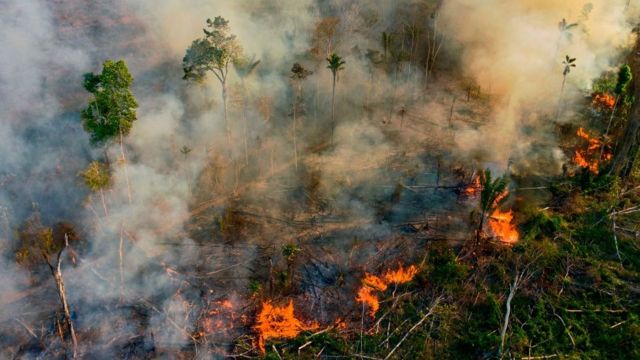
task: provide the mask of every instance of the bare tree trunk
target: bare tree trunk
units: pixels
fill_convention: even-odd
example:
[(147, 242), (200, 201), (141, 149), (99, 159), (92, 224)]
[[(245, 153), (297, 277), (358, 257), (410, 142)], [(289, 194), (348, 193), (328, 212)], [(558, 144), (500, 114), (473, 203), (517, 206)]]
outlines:
[(598, 160), (601, 160), (603, 155), (607, 136), (608, 136), (610, 129), (619, 100), (620, 95), (617, 95), (615, 99), (615, 100), (609, 120), (603, 139), (599, 154), (599, 156)]
[(53, 276), (61, 303), (65, 319), (65, 323), (70, 335), (72, 343), (72, 358), (77, 359), (77, 353), (78, 343), (76, 334), (69, 308), (67, 300), (63, 276), (61, 270), (61, 263), (62, 259), (61, 256), (63, 252), (68, 246), (68, 237), (65, 233), (65, 245), (58, 253), (55, 266), (51, 265), (46, 254), (43, 254)]
[(226, 81), (221, 81), (222, 88), (223, 110), (224, 123), (226, 136), (227, 140), (228, 151), (230, 151), (231, 141), (231, 132), (230, 125), (228, 120), (227, 107), (227, 92)]
[(100, 196), (103, 209), (106, 217), (108, 218), (109, 216), (108, 208), (107, 207), (103, 189), (100, 189)]
[(479, 245), (480, 243), (481, 236), (485, 218), (485, 211), (482, 211), (481, 214), (480, 218), (480, 222), (476, 232), (476, 245)]
[(119, 256), (119, 261), (120, 293), (120, 302), (124, 302), (124, 244), (124, 221), (121, 225), (119, 241), (119, 248), (118, 252)]
[(510, 291), (507, 298), (506, 303), (506, 311), (500, 335), (501, 335), (501, 342), (499, 351), (501, 358), (503, 355), (506, 333), (509, 324), (509, 320), (511, 311), (511, 303), (514, 297), (520, 281), (522, 277), (523, 273), (516, 273), (516, 275), (513, 282), (510, 286)]
[(335, 123), (335, 97), (336, 77), (336, 72), (333, 73), (332, 92), (332, 99), (331, 120), (331, 138), (330, 143), (332, 147), (334, 143), (334, 133), (336, 124)]
[(249, 164), (248, 146), (247, 133), (247, 126), (246, 103), (246, 91), (244, 79), (243, 77), (242, 81), (243, 103), (242, 107), (243, 121), (243, 140), (245, 160), (245, 165), (248, 166)]
[(123, 165), (127, 187), (127, 192), (129, 204), (133, 203), (132, 202), (132, 195), (129, 177), (128, 173), (128, 169), (126, 157), (124, 149), (123, 140), (123, 135), (121, 127), (119, 130), (119, 137), (120, 149)]
[(298, 99), (300, 91), (298, 86), (300, 85), (296, 86), (296, 92), (294, 96), (293, 113), (292, 131), (294, 155), (295, 167), (296, 171), (298, 168), (298, 164), (297, 141), (296, 131), (297, 115), (297, 107)]
[(563, 75), (563, 79), (560, 92), (559, 101), (557, 111), (555, 118), (556, 121), (558, 121), (562, 111), (563, 99), (564, 90), (566, 81), (566, 75), (567, 74)]

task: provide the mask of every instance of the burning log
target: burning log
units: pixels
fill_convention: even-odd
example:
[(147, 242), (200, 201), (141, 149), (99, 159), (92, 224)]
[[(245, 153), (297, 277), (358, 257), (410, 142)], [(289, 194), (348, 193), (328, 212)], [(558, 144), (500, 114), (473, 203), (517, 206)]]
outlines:
[(258, 347), (263, 354), (265, 351), (265, 342), (270, 339), (283, 338), (293, 338), (303, 331), (318, 329), (318, 324), (314, 322), (306, 325), (294, 315), (293, 301), (291, 299), (287, 305), (282, 307), (272, 305), (270, 301), (267, 301), (262, 304), (262, 308), (258, 314), (255, 328), (258, 333)]

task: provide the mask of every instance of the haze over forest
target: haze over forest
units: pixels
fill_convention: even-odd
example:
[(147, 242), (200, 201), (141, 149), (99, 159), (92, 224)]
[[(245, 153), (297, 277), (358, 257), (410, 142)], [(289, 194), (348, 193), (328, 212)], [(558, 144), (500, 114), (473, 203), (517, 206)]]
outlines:
[(640, 216), (640, 39), (640, 3), (634, 0), (113, 0), (0, 0), (0, 315), (0, 358), (17, 359), (622, 359), (640, 358)]

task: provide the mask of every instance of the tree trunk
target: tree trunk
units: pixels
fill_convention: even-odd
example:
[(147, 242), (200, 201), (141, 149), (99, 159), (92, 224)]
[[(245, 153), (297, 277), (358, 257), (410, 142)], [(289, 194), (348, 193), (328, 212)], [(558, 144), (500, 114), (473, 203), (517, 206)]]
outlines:
[(331, 139), (330, 143), (332, 147), (334, 143), (334, 141), (335, 121), (335, 97), (336, 77), (336, 72), (333, 73), (332, 92), (332, 99), (331, 120)]
[(132, 204), (132, 196), (131, 187), (128, 174), (128, 169), (126, 157), (123, 144), (123, 137), (122, 130), (120, 127), (119, 132), (119, 136), (120, 150), (123, 164), (123, 168), (124, 170), (127, 189), (128, 200), (129, 204)]
[(65, 319), (65, 323), (70, 335), (72, 343), (72, 357), (73, 359), (77, 358), (77, 351), (78, 345), (77, 338), (70, 311), (66, 296), (66, 293), (63, 276), (61, 270), (62, 253), (68, 246), (68, 237), (65, 233), (65, 246), (59, 251), (55, 266), (50, 264), (46, 255), (45, 258), (53, 276), (64, 314)]
[(485, 217), (485, 211), (482, 211), (481, 213), (480, 222), (476, 232), (476, 244), (478, 245), (480, 243), (481, 235), (484, 223)]
[(517, 273), (513, 282), (510, 286), (510, 291), (507, 298), (506, 303), (506, 311), (501, 332), (501, 342), (499, 352), (501, 359), (503, 354), (506, 335), (506, 332), (508, 328), (509, 321), (511, 310), (511, 303), (515, 295), (521, 275)]
[(227, 107), (227, 94), (226, 81), (222, 81), (224, 82), (221, 82), (222, 88), (223, 110), (224, 123), (226, 136), (227, 139), (228, 151), (230, 151), (231, 141), (231, 134), (230, 125), (228, 120)]
[(603, 138), (602, 143), (599, 154), (599, 156), (598, 160), (601, 160), (604, 152), (604, 148), (606, 143), (606, 139), (609, 133), (610, 129), (618, 103), (620, 95), (617, 95), (615, 99), (614, 106), (613, 106), (609, 121)]
[(106, 216), (108, 219), (109, 215), (108, 209), (107, 207), (103, 189), (101, 189), (99, 190), (102, 206), (105, 214), (105, 218)]
[(292, 132), (293, 142), (293, 149), (294, 155), (295, 169), (298, 170), (298, 164), (297, 141), (296, 131), (297, 115), (297, 105), (300, 91), (299, 89), (299, 85), (297, 85), (294, 97), (293, 112)]

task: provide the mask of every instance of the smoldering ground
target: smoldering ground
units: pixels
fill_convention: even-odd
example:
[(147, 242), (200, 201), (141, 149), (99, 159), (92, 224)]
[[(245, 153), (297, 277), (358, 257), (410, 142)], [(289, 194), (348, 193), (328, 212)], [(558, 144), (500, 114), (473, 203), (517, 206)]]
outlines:
[[(0, 76), (2, 149), (0, 204), (2, 208), (3, 273), (1, 282), (5, 294), (2, 333), (25, 331), (16, 318), (32, 327), (51, 326), (57, 307), (50, 278), (34, 278), (15, 261), (19, 227), (35, 211), (48, 227), (61, 220), (72, 221), (83, 240), (75, 264), (64, 258), (68, 295), (81, 336), (81, 351), (114, 357), (129, 351), (158, 352), (203, 346), (193, 334), (202, 331), (202, 313), (216, 300), (234, 292), (234, 311), (241, 313), (251, 307), (248, 288), (255, 282), (268, 284), (271, 276), (263, 271), (275, 262), (276, 271), (284, 266), (280, 246), (294, 242), (304, 250), (304, 260), (297, 263), (301, 291), (289, 295), (303, 299), (311, 295), (316, 306), (308, 315), (328, 322), (334, 314), (323, 295), (343, 273), (379, 266), (380, 253), (401, 257), (403, 250), (385, 245), (407, 221), (439, 215), (452, 219), (433, 232), (442, 237), (463, 238), (469, 204), (460, 204), (453, 192), (416, 190), (421, 186), (456, 185), (460, 180), (450, 169), (459, 163), (505, 171), (510, 160), (518, 171), (558, 172), (564, 160), (550, 121), (569, 121), (573, 105), (595, 77), (612, 66), (629, 40), (631, 25), (623, 21), (637, 10), (625, 7), (625, 1), (570, 2), (538, 1), (399, 1), (171, 1), (55, 2), (10, 0), (0, 4), (0, 46)], [(103, 59), (125, 59), (134, 75), (139, 118), (125, 142), (126, 166), (117, 143), (105, 149), (114, 166), (114, 181), (107, 194), (108, 215), (100, 213), (97, 195), (87, 192), (77, 175), (91, 159), (103, 158), (103, 149), (90, 146), (78, 116), (88, 97), (82, 86), (82, 74), (99, 71)], [(247, 55), (262, 61), (243, 87), (230, 69), (231, 146), (226, 142), (219, 85), (213, 76), (200, 85), (182, 81), (181, 59), (192, 40), (201, 36), (206, 17), (225, 16)], [(33, 357), (54, 349), (57, 339), (44, 329), (29, 346), (20, 348), (21, 334), (6, 338), (5, 356)], [(328, 146), (332, 77), (323, 60), (333, 51), (343, 56), (347, 62), (337, 81), (335, 146)], [(230, 339), (250, 329), (249, 319), (238, 322), (222, 335), (208, 334), (208, 345), (228, 351)], [(298, 103), (289, 70), (296, 61), (314, 72), (301, 83)], [(566, 93), (559, 94), (564, 53), (578, 58), (578, 67), (570, 74)], [(441, 49), (431, 79), (425, 84), (424, 58), (429, 55), (427, 41)], [(295, 171), (292, 138), (294, 105), (300, 162)], [(558, 31), (557, 23), (563, 18), (579, 24), (569, 37)], [(466, 98), (464, 81), (474, 82), (485, 96)], [(386, 51), (380, 39), (382, 32), (392, 34), (389, 46), (405, 53)], [(353, 303), (353, 294), (345, 290), (337, 297)], [(408, 249), (422, 242), (394, 241)], [(559, 102), (565, 103), (560, 118), (554, 119)], [(410, 25), (424, 30), (413, 35)], [(26, 304), (40, 308), (30, 313)]]

